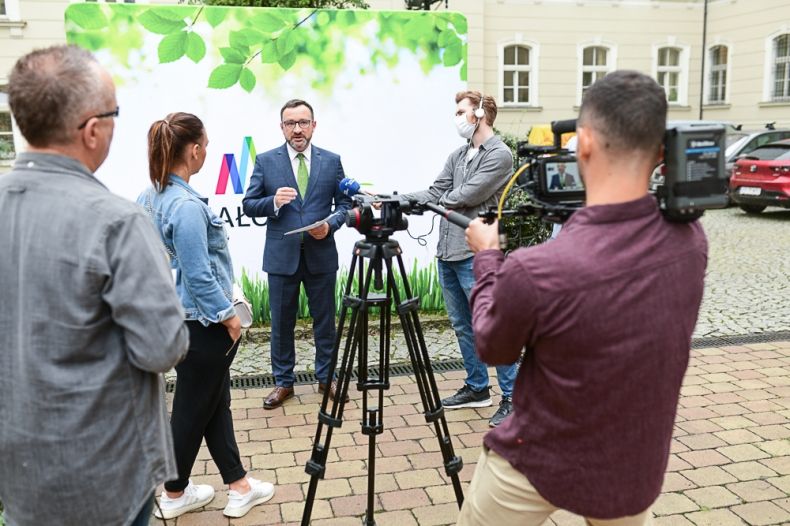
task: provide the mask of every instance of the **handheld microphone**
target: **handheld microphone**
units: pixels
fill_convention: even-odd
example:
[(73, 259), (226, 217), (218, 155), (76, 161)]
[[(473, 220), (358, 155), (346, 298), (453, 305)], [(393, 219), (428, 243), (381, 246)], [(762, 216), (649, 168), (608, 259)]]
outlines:
[(350, 197), (356, 195), (360, 193), (365, 193), (360, 188), (360, 183), (352, 178), (343, 178), (339, 184), (339, 188), (342, 193)]

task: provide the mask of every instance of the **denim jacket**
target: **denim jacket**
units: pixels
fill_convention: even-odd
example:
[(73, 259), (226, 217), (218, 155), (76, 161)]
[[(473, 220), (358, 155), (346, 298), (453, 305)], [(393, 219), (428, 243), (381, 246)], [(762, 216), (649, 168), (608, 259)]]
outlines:
[(235, 313), (232, 303), (233, 271), (224, 223), (206, 204), (207, 200), (201, 196), (179, 176), (170, 173), (168, 184), (161, 193), (152, 187), (143, 192), (136, 201), (144, 207), (154, 222), (171, 260), (171, 267), (176, 270), (176, 289), (185, 310), (187, 320), (197, 320), (206, 326), (231, 318)]

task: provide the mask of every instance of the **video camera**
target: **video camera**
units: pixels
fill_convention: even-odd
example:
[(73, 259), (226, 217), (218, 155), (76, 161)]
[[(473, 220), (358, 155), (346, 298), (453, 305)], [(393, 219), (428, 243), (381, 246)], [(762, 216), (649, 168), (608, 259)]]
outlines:
[[(421, 203), (415, 200), (406, 199), (400, 196), (396, 192), (391, 195), (379, 194), (375, 195), (362, 191), (358, 182), (350, 178), (344, 178), (339, 184), (339, 189), (345, 194), (352, 198), (354, 205), (347, 213), (345, 221), (346, 225), (355, 229), (370, 239), (386, 239), (395, 232), (408, 229), (408, 221), (404, 214), (422, 215), (424, 211), (429, 210), (445, 218), (452, 223), (463, 228), (468, 226), (470, 219), (461, 214), (431, 203)], [(380, 210), (379, 218), (374, 215), (374, 207)]]
[[(664, 137), (664, 184), (658, 187), (655, 193), (661, 211), (668, 220), (675, 222), (687, 222), (700, 218), (706, 209), (723, 208), (727, 206), (728, 177), (725, 171), (725, 128), (722, 124), (700, 123), (686, 123), (668, 127)], [(575, 211), (584, 205), (585, 191), (574, 153), (561, 146), (561, 134), (575, 131), (576, 119), (551, 122), (554, 141), (553, 146), (538, 146), (523, 142), (518, 143), (517, 152), (519, 159), (523, 161), (517, 183), (528, 195), (533, 204), (521, 207), (518, 212), (508, 211), (512, 215), (536, 215), (549, 222), (564, 222)]]

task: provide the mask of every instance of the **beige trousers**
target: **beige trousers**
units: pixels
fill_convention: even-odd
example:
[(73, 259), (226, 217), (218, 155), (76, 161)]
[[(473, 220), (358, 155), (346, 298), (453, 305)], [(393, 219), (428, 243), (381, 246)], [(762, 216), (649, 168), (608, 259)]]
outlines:
[[(484, 448), (479, 459), (457, 522), (459, 526), (495, 525), (500, 526), (516, 525), (521, 526), (540, 526), (555, 511), (559, 509), (544, 499), (530, 483), (526, 477), (515, 469), (503, 458), (493, 451)], [(586, 518), (587, 523), (592, 526), (646, 526), (650, 524), (652, 515), (649, 508), (638, 515), (606, 520)]]

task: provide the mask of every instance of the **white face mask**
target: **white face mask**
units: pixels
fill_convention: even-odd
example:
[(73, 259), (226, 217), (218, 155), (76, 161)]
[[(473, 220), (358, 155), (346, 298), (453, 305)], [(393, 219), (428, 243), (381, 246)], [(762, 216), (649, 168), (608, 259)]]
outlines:
[(455, 122), (458, 134), (465, 139), (471, 139), (477, 127), (477, 124), (470, 123), (467, 118), (465, 114), (455, 116)]

